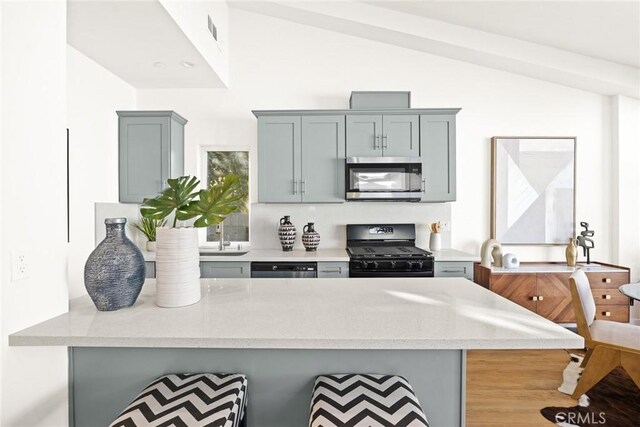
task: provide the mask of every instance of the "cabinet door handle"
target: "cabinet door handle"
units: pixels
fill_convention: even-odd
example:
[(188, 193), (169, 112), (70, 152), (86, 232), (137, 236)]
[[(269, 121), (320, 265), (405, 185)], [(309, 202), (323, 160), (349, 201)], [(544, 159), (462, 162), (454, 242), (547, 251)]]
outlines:
[(335, 268), (330, 268), (321, 270), (321, 272), (326, 273), (342, 273), (342, 267), (337, 267)]
[(535, 296), (531, 297), (531, 300), (534, 301), (538, 301), (538, 296)]
[(301, 180), (301, 194), (306, 194), (306, 180)]
[(296, 195), (297, 195), (298, 189), (298, 181), (299, 180), (295, 179), (293, 181), (293, 194)]
[(382, 147), (386, 149), (388, 148), (388, 141), (387, 136), (386, 134), (382, 136), (383, 144), (382, 142)]
[(611, 283), (611, 278), (604, 278), (603, 281), (605, 283), (609, 283), (607, 284)]
[(608, 300), (612, 299), (611, 298), (611, 295), (610, 295), (606, 294), (608, 295), (603, 295), (602, 298)]
[(422, 185), (421, 192), (424, 193), (426, 192), (426, 179), (422, 179)]
[(380, 136), (379, 134), (375, 134), (374, 137), (374, 142), (373, 146), (374, 150), (381, 148), (380, 146), (379, 139), (380, 141)]
[(609, 311), (604, 311), (606, 312), (602, 312), (602, 315), (606, 317), (611, 317), (611, 312)]
[(462, 267), (458, 269), (446, 269), (440, 270), (444, 273), (466, 273), (466, 269), (463, 267)]

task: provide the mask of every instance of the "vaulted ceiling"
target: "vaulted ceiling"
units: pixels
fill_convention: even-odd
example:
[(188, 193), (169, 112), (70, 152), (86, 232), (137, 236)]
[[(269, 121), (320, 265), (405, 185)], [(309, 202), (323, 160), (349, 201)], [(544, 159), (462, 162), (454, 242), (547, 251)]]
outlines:
[(250, 11), (325, 29), (506, 71), (607, 95), (620, 94), (640, 98), (640, 1), (526, 1), (522, 0), (500, 1), (375, 1), (321, 1), (317, 0), (279, 1), (228, 0), (231, 7)]

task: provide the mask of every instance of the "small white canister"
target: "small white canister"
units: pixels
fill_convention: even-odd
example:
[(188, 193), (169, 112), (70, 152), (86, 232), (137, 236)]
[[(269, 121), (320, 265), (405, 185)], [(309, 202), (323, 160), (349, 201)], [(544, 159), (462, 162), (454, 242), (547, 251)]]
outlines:
[(438, 250), (440, 250), (442, 246), (441, 241), (441, 234), (432, 232), (430, 235), (429, 245), (429, 249), (433, 251)]

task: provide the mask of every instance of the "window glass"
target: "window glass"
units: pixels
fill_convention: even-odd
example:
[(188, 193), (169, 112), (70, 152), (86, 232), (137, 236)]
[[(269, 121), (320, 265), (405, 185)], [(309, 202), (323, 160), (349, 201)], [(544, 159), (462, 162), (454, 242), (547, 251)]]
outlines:
[[(228, 174), (233, 173), (239, 176), (243, 185), (243, 189), (246, 194), (244, 211), (231, 214), (224, 220), (224, 240), (232, 242), (245, 243), (249, 243), (249, 155), (248, 151), (207, 151), (207, 182), (210, 186), (213, 182), (223, 179)], [(216, 242), (220, 241), (219, 226), (207, 227), (206, 238), (206, 242)]]

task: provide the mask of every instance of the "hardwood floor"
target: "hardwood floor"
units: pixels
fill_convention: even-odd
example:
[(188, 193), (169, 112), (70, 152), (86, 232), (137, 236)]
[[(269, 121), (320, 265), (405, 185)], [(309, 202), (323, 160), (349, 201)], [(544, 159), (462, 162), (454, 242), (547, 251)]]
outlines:
[(467, 356), (467, 393), (466, 426), (471, 427), (528, 426), (554, 426), (550, 422), (544, 419), (539, 410), (547, 406), (574, 406), (578, 403), (569, 396), (557, 391), (562, 381), (562, 373), (569, 361), (568, 353), (563, 350), (512, 350), (508, 351), (468, 351)]

